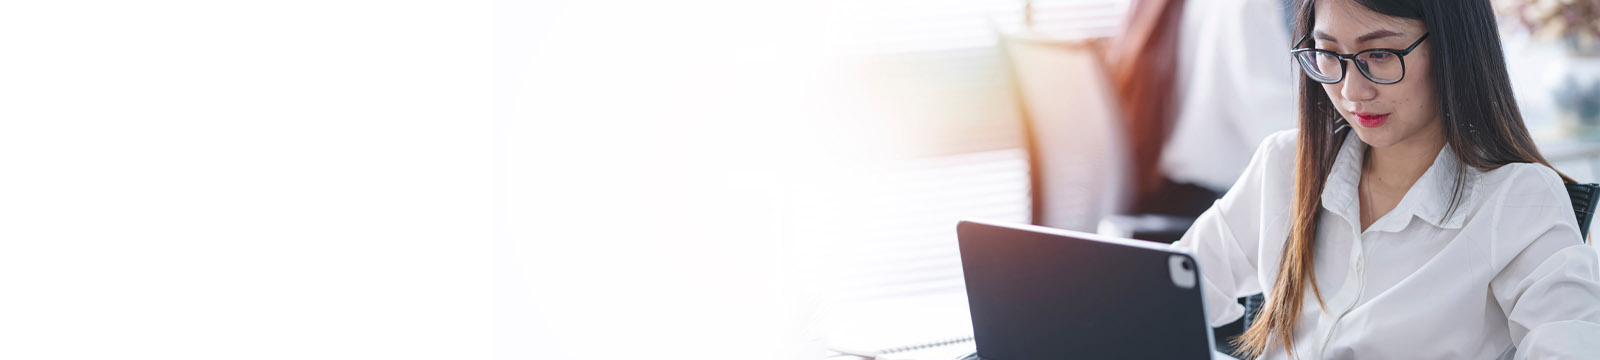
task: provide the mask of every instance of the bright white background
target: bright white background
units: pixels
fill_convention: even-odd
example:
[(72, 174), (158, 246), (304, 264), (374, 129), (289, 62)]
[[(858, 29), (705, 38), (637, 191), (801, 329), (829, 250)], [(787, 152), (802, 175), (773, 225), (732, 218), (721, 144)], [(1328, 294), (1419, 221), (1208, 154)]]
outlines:
[(819, 358), (823, 353), (816, 325), (834, 288), (887, 289), (879, 276), (859, 276), (882, 255), (937, 258), (935, 288), (959, 289), (951, 263), (954, 220), (985, 208), (1012, 215), (1026, 212), (1016, 139), (1013, 107), (979, 2), (690, 0), (686, 1), (290, 1), (263, 2), (169, 1), (13, 1), (0, 4), (0, 359), (232, 359)]
[(7, 1), (0, 5), (0, 359), (473, 359), (490, 355), (491, 107), (489, 2), (483, 1)]
[(808, 134), (816, 128), (849, 132), (848, 128), (806, 121), (814, 61), (821, 6), (799, 1), (550, 1), (497, 3), (495, 31), (497, 182), (496, 295), (496, 348), (500, 358), (632, 359), (636, 358), (735, 359), (821, 358), (820, 344), (807, 348), (801, 330), (807, 318), (782, 220), (784, 179), (815, 166), (816, 155), (795, 150), (825, 148)]
[(824, 353), (822, 320), (836, 300), (962, 289), (954, 251), (955, 220), (985, 214), (1026, 213), (1027, 200), (1015, 110), (994, 43), (982, 1), (866, 1), (632, 0), (497, 2), (495, 12), (495, 134), (496, 138), (495, 349), (501, 358), (821, 359)]

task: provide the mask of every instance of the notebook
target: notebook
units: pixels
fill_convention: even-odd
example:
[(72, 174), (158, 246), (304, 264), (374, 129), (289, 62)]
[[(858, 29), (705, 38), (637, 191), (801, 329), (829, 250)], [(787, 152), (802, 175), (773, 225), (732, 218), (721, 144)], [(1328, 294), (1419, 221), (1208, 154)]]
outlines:
[(965, 293), (951, 293), (857, 302), (834, 306), (825, 323), (826, 342), (829, 349), (842, 353), (875, 359), (892, 360), (913, 360), (928, 359), (949, 360), (975, 351), (969, 313)]

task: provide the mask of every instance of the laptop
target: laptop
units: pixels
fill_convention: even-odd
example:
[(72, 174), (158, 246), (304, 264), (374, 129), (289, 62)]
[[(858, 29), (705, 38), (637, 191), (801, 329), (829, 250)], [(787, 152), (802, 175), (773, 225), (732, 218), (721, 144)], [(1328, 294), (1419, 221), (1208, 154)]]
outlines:
[(977, 352), (968, 359), (1008, 360), (1019, 359), (1212, 359), (1215, 352), (1200, 290), (1197, 262), (1185, 251), (1168, 249), (1164, 244), (1028, 225), (968, 220), (957, 224), (959, 246)]

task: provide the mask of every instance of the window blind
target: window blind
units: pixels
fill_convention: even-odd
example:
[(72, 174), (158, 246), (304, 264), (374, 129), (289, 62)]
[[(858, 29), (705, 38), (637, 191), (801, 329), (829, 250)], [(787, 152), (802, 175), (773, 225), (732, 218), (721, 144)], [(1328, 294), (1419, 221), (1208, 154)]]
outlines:
[(831, 8), (827, 42), (832, 77), (823, 81), (833, 100), (831, 114), (859, 123), (884, 154), (859, 154), (873, 165), (850, 168), (839, 174), (811, 179), (796, 190), (793, 227), (800, 243), (813, 247), (806, 255), (820, 264), (829, 300), (844, 302), (964, 291), (954, 230), (956, 222), (966, 217), (1018, 222), (1029, 222), (1029, 168), (1019, 102), (995, 29), (1030, 29), (1034, 32), (1082, 37), (1108, 36), (1117, 32), (1126, 13), (1126, 0), (1092, 0), (1012, 1), (935, 0), (931, 1), (849, 1)]

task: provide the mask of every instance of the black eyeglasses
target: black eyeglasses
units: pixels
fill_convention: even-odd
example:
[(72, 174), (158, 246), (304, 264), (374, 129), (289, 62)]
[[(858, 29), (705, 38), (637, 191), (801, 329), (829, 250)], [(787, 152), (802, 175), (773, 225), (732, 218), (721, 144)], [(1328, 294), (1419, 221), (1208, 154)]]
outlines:
[(1341, 54), (1331, 51), (1312, 48), (1298, 48), (1311, 39), (1309, 35), (1301, 39), (1295, 46), (1291, 53), (1308, 77), (1322, 84), (1334, 84), (1342, 81), (1347, 70), (1347, 61), (1353, 61), (1358, 69), (1367, 79), (1379, 84), (1393, 84), (1402, 80), (1405, 72), (1404, 56), (1411, 52), (1430, 35), (1426, 33), (1404, 50), (1386, 49), (1370, 49), (1351, 54)]

